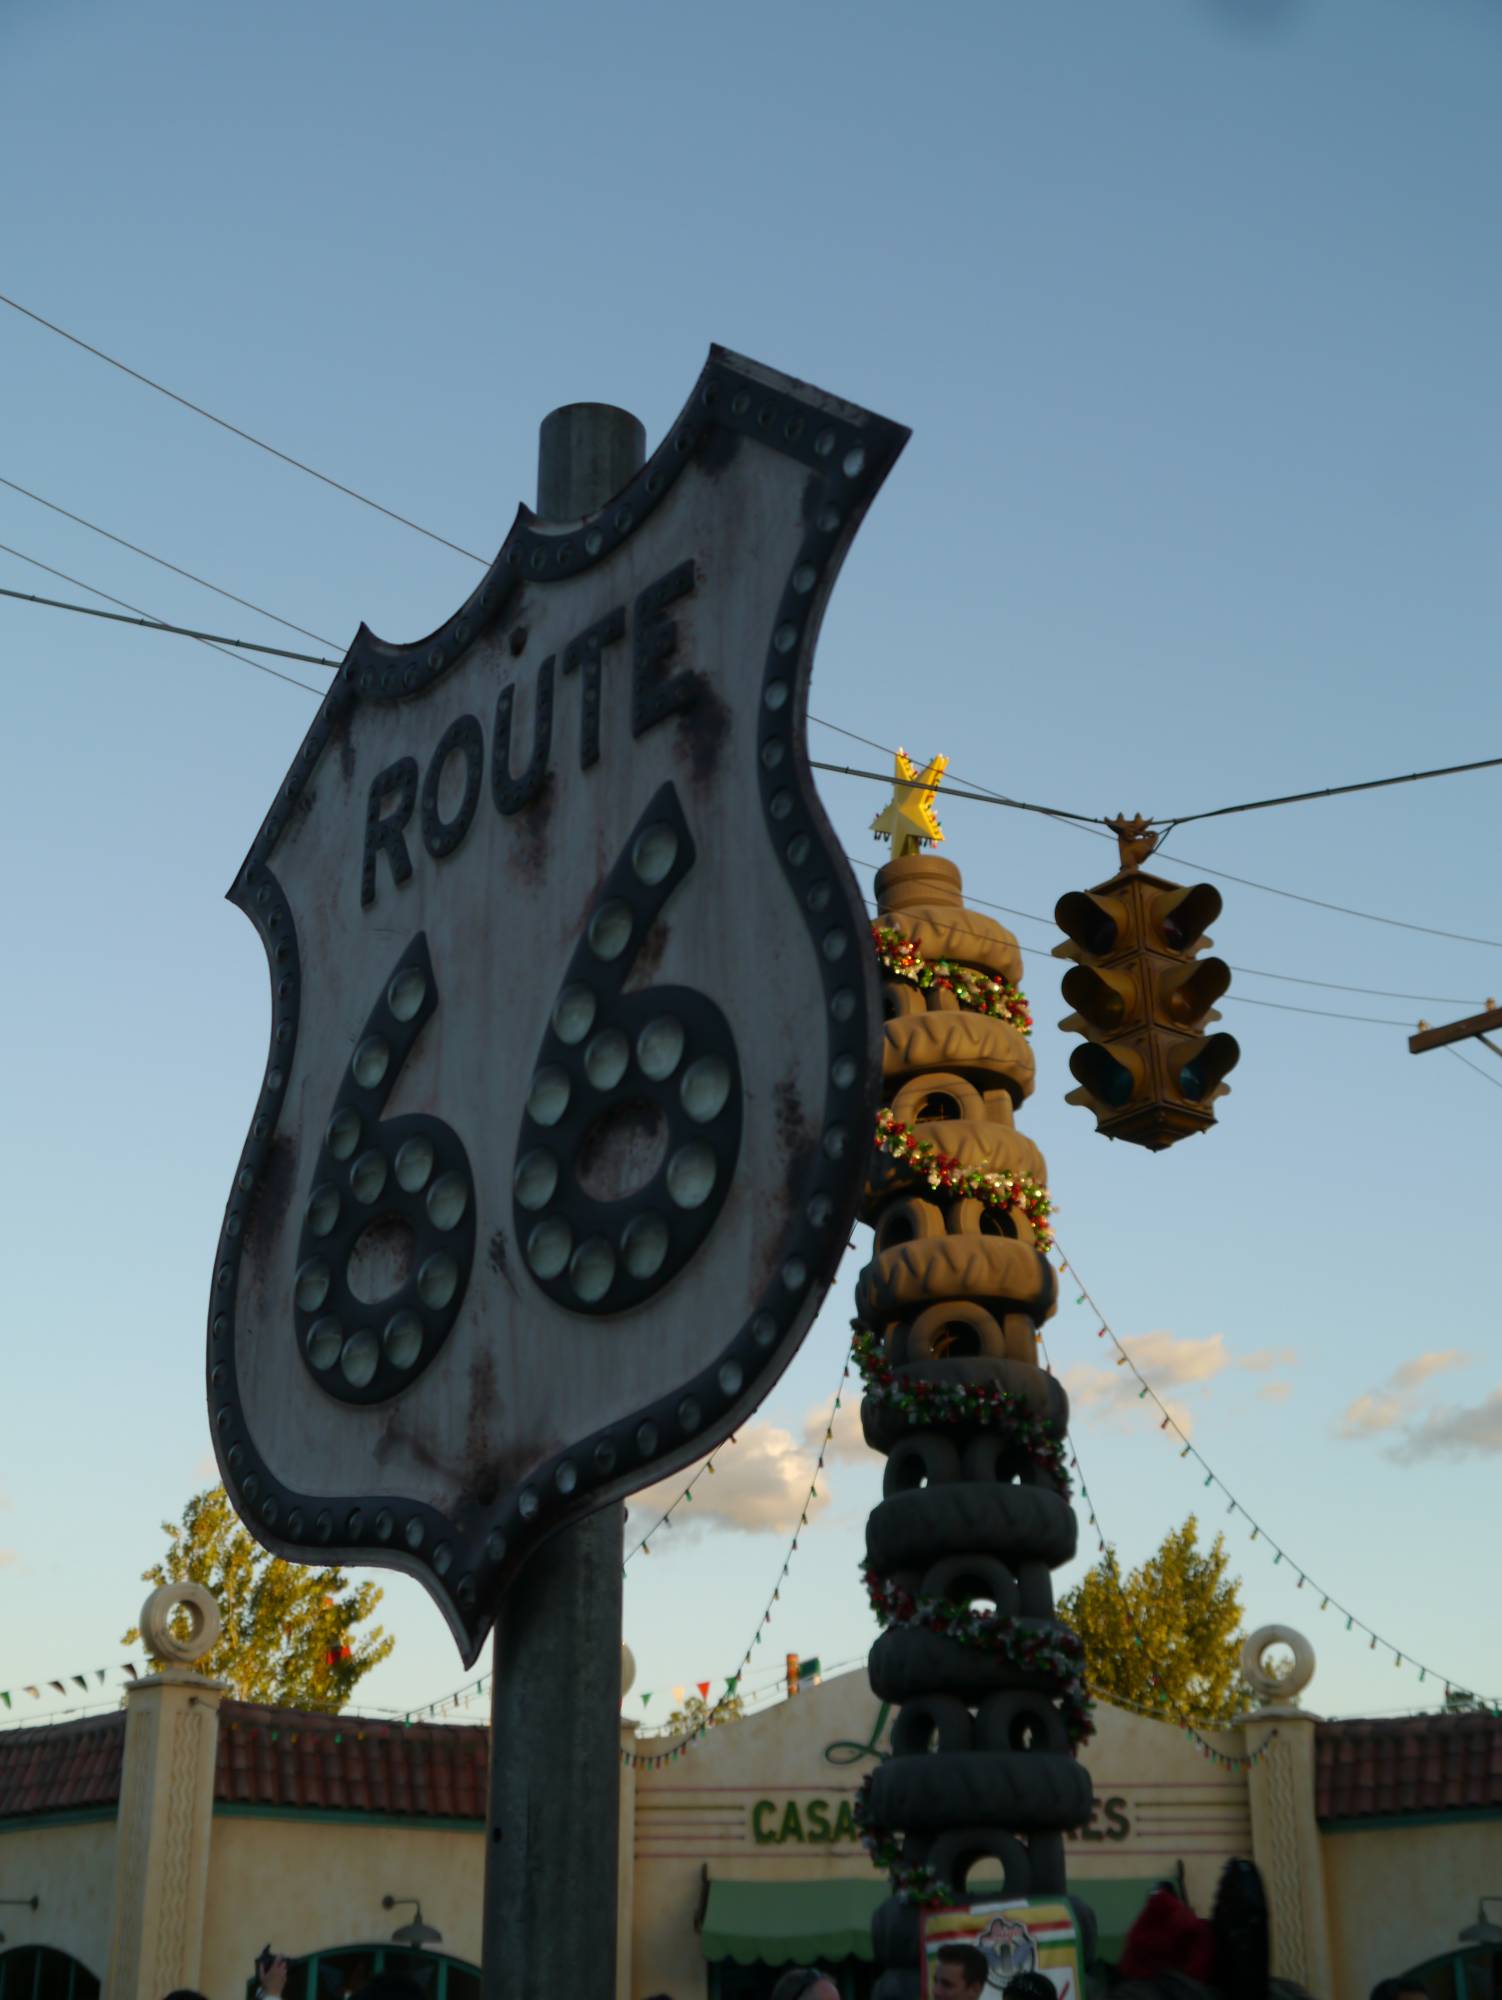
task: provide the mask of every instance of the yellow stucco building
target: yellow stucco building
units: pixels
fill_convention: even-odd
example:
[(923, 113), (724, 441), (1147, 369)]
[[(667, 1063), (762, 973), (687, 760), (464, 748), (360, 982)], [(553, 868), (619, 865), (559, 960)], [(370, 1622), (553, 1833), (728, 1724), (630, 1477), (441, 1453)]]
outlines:
[[(477, 2000), (487, 1732), (474, 1726), (389, 1724), (248, 1707), (185, 1667), (133, 1687), (119, 1713), (0, 1735), (0, 2000), (157, 2000), (179, 1985), (225, 2000), (245, 1995), (255, 1955), (268, 1941), (295, 1959), (292, 2000), (338, 2000), (368, 1976), (416, 1901), (441, 1941), (427, 1946), (432, 2000)], [(1154, 1882), (1170, 1878), (1204, 1911), (1226, 1858), (1250, 1855), (1264, 1872), (1274, 1913), (1274, 1969), (1332, 2000), (1362, 2000), (1378, 1977), (1421, 1966), (1432, 2000), (1490, 2000), (1502, 1991), (1502, 1955), (1459, 1941), (1485, 1896), (1502, 1895), (1502, 1725), (1481, 1714), (1324, 1723), (1285, 1699), (1209, 1740), (1230, 1759), (1264, 1751), (1254, 1766), (1216, 1764), (1181, 1730), (1104, 1704), (1085, 1754), (1097, 1794), (1094, 1821), (1070, 1842), (1071, 1890), (1093, 1903), (1108, 1960)], [(870, 1983), (869, 1915), (885, 1890), (856, 1839), (850, 1808), (862, 1775), (883, 1750), (889, 1715), (854, 1671), (712, 1731), (671, 1763), (622, 1767), (619, 2000), (761, 2000), (781, 1964), (819, 1959), (837, 1970), (847, 2000), (861, 2000)], [(633, 1759), (668, 1747), (623, 1719), (621, 1744)]]

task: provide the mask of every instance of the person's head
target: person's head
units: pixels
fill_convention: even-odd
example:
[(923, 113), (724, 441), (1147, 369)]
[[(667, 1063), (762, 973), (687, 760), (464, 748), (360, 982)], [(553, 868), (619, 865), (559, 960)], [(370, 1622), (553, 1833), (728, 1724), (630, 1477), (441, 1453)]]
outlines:
[(1416, 1977), (1400, 1977), (1381, 1980), (1372, 1990), (1371, 2000), (1429, 2000), (1428, 1990)]
[(1008, 1981), (1004, 1989), (1005, 2000), (1057, 2000), (1057, 1990), (1050, 1979), (1043, 1973), (1033, 1970), (1026, 1970), (1015, 1975)]
[(783, 1973), (772, 1990), (771, 2000), (839, 2000), (838, 1986), (828, 1974), (815, 1967), (794, 1967)]
[(987, 1983), (989, 1969), (986, 1957), (976, 1946), (964, 1944), (948, 1944), (938, 1947), (931, 1982), (932, 2000), (977, 2000)]
[(394, 1968), (379, 1973), (360, 1991), (359, 2000), (428, 2000), (427, 1989), (415, 1978)]
[(165, 2000), (205, 2000), (205, 1996), (192, 1989), (177, 1989), (165, 1996)]

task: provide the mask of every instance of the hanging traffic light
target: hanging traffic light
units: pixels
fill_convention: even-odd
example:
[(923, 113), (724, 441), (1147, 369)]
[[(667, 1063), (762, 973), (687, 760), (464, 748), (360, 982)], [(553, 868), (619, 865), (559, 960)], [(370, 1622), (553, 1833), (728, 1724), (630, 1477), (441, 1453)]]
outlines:
[(1055, 917), (1067, 938), (1053, 954), (1076, 961), (1063, 977), (1062, 995), (1074, 1011), (1059, 1025), (1088, 1039), (1070, 1055), (1070, 1069), (1080, 1086), (1065, 1099), (1091, 1108), (1103, 1133), (1158, 1151), (1215, 1123), (1212, 1102), (1229, 1091), (1223, 1080), (1239, 1059), (1239, 1046), (1229, 1033), (1204, 1033), (1231, 981), (1224, 961), (1196, 956), (1210, 943), (1205, 929), (1221, 913), (1221, 895), (1209, 884), (1181, 887), (1140, 870), (1154, 843), (1141, 821), (1116, 820), (1123, 872), (1090, 892), (1069, 892), (1058, 901)]

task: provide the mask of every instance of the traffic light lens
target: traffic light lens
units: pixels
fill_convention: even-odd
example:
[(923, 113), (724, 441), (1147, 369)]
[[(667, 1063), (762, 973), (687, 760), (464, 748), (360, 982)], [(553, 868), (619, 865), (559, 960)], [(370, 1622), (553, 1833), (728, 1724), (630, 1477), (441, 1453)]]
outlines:
[(1112, 1108), (1118, 1108), (1128, 1103), (1134, 1091), (1134, 1078), (1131, 1071), (1100, 1046), (1088, 1044), (1075, 1049), (1069, 1057), (1069, 1067), (1078, 1082)]
[(1185, 891), (1160, 919), (1161, 933), (1168, 945), (1176, 951), (1185, 950), (1203, 936), (1209, 925), (1218, 919), (1223, 906), (1221, 895), (1212, 885), (1201, 883)]
[(1069, 937), (1091, 954), (1100, 955), (1110, 951), (1118, 940), (1118, 926), (1114, 917), (1094, 896), (1084, 892), (1071, 892), (1060, 898), (1056, 906), (1056, 921)]
[(1122, 988), (1104, 978), (1092, 968), (1077, 966), (1066, 973), (1061, 984), (1063, 996), (1069, 1005), (1078, 1011), (1094, 1027), (1105, 1030), (1116, 1029), (1122, 1022), (1126, 1012), (1126, 996)]
[(1181, 1067), (1179, 1074), (1179, 1089), (1184, 1098), (1192, 1102), (1200, 1102), (1209, 1096), (1239, 1060), (1239, 1045), (1230, 1034), (1218, 1034), (1208, 1038), (1192, 1059)]
[(1199, 962), (1182, 981), (1167, 994), (1165, 1010), (1169, 1018), (1188, 1028), (1201, 1022), (1217, 1000), (1229, 989), (1232, 974), (1223, 960), (1208, 958)]

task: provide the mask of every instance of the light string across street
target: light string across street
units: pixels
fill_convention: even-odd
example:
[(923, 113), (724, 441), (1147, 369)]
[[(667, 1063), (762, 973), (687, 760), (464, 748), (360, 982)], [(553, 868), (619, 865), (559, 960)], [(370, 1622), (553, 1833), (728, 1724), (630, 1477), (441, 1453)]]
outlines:
[(799, 1545), (801, 1535), (808, 1524), (809, 1508), (817, 1494), (819, 1481), (833, 1437), (835, 1420), (842, 1405), (852, 1363), (852, 1356), (846, 1352), (838, 1386), (824, 1428), (808, 1492), (803, 1501), (798, 1520), (769, 1597), (734, 1672), (726, 1678), (725, 1693), (681, 1741), (658, 1753), (643, 1753), (621, 1748), (621, 1764), (636, 1769), (656, 1769), (681, 1757), (713, 1724), (719, 1708), (738, 1691), (740, 1681), (762, 1640)]
[[(1203, 1473), (1203, 1488), (1215, 1491), (1227, 1501), (1227, 1517), (1239, 1517), (1250, 1526), (1250, 1542), (1261, 1542), (1272, 1554), (1274, 1568), (1286, 1566), (1297, 1579), (1296, 1589), (1309, 1589), (1318, 1599), (1321, 1613), (1331, 1610), (1344, 1619), (1346, 1632), (1358, 1632), (1368, 1640), (1368, 1650), (1391, 1654), (1395, 1669), (1409, 1668), (1416, 1672), (1420, 1683), (1439, 1682), (1447, 1698), (1455, 1691), (1469, 1695), (1471, 1690), (1397, 1646), (1350, 1610), (1348, 1606), (1323, 1586), (1278, 1543), (1214, 1470), (1138, 1366), (1093, 1297), (1075, 1265), (1056, 1242), (1060, 1257), (1059, 1272), (1070, 1274), (1077, 1289), (1075, 1305), (1088, 1305), (1097, 1326), (1097, 1338), (1108, 1341), (1114, 1350), (1116, 1366), (1126, 1368), (1138, 1388), (1138, 1400), (1149, 1404), (1159, 1419), (1158, 1429), (1178, 1446), (1178, 1456)], [(1488, 1702), (1489, 1713), (1502, 1718), (1502, 1709)]]

